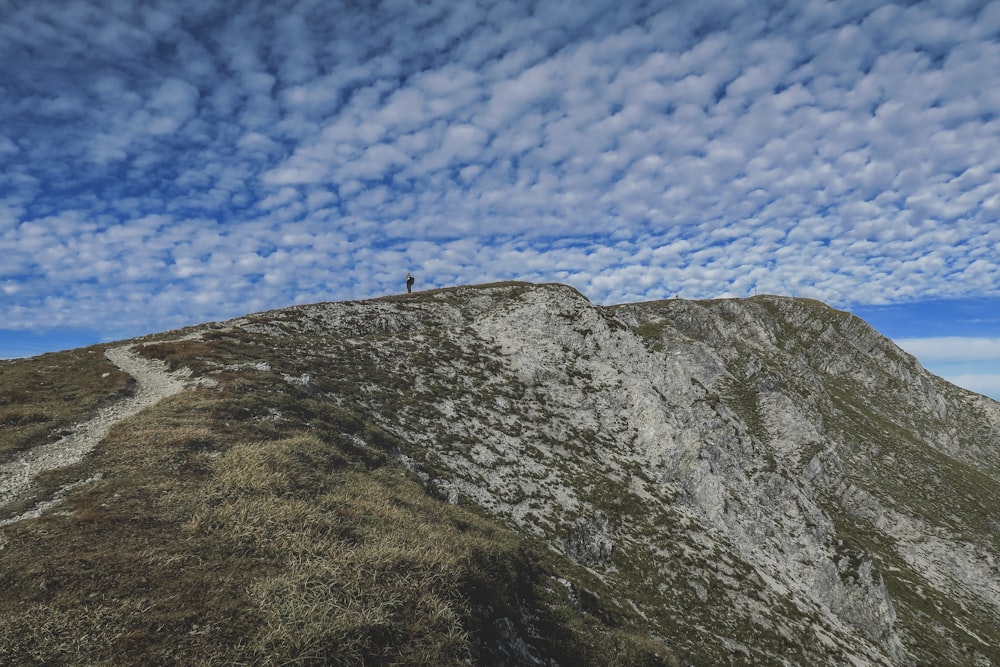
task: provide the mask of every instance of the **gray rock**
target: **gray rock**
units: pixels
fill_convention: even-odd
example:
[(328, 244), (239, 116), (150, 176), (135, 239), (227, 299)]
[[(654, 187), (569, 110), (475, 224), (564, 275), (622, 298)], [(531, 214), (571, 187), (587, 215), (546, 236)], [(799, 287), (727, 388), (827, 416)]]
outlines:
[[(634, 607), (681, 656), (711, 649), (718, 660), (742, 664), (960, 665), (997, 663), (1000, 643), (1000, 534), (994, 517), (1000, 494), (1000, 405), (937, 379), (886, 338), (852, 315), (809, 300), (777, 297), (693, 302), (680, 299), (603, 308), (566, 286), (515, 283), (423, 293), (420, 298), (298, 307), (308, 316), (278, 324), (264, 315), (228, 323), (273, 336), (314, 328), (316, 335), (346, 341), (408, 394), (404, 404), (378, 384), (360, 378), (357, 400), (406, 446), (402, 460), (448, 498), (477, 504), (520, 530), (543, 538), (621, 592), (616, 604)], [(331, 345), (324, 355), (346, 354), (346, 348)], [(323, 377), (309, 378), (326, 397)]]

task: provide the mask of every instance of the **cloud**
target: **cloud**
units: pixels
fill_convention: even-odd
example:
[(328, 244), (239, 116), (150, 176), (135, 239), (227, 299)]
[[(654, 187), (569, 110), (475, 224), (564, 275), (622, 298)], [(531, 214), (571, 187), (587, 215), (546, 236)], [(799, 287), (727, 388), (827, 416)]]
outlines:
[(1000, 400), (1000, 373), (983, 373), (979, 374), (969, 374), (950, 376), (943, 378), (954, 384), (964, 388), (990, 397), (996, 400)]
[(974, 337), (943, 336), (924, 338), (903, 338), (895, 341), (898, 345), (915, 356), (929, 363), (976, 362), (1000, 362), (1000, 338)]
[(644, 3), (429, 2), (409, 7), (293, 0), (245, 6), (185, 1), (163, 6), (29, 3), (12, 10), (0, 28), (0, 55), (10, 72), (0, 92), (0, 250), (11, 259), (0, 268), (1, 302), (15, 327), (38, 327), (40, 322), (100, 323), (121, 315), (142, 329), (184, 324), (307, 299), (357, 298), (398, 290), (401, 273), (418, 272), (423, 287), (502, 278), (570, 281), (600, 303), (673, 296), (708, 297), (773, 292), (815, 297), (840, 305), (997, 294), (1000, 196), (1000, 13), (992, 3), (921, 3), (868, 8), (850, 3), (790, 3), (774, 7), (721, 0), (679, 6)]
[(165, 80), (152, 95), (149, 106), (152, 111), (152, 118), (150, 131), (155, 134), (164, 134), (177, 131), (182, 125), (194, 115), (199, 97), (199, 93), (196, 87), (186, 81), (172, 77)]

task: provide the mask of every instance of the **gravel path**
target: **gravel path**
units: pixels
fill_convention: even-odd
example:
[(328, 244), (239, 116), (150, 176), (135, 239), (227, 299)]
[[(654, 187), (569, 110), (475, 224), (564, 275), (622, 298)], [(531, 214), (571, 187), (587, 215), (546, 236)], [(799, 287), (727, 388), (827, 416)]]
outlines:
[[(60, 468), (76, 463), (102, 440), (114, 424), (135, 414), (164, 398), (178, 393), (190, 385), (184, 373), (167, 373), (164, 363), (141, 358), (128, 346), (106, 349), (106, 357), (136, 380), (137, 386), (133, 395), (100, 410), (95, 417), (72, 427), (71, 433), (57, 441), (27, 450), (10, 462), (0, 466), (0, 506), (9, 502), (28, 489), (34, 476), (42, 471)], [(59, 501), (66, 491), (85, 482), (85, 480), (60, 490), (55, 499), (41, 504), (21, 515), (0, 522), (0, 526), (40, 514), (43, 510)]]

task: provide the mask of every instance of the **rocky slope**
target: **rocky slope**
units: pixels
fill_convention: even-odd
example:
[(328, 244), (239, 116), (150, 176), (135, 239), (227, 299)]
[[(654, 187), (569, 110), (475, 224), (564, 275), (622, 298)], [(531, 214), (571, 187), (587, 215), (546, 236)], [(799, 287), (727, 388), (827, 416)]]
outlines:
[[(640, 637), (665, 664), (1000, 665), (1000, 501), (1000, 405), (938, 379), (862, 321), (813, 301), (769, 296), (701, 302), (674, 300), (599, 308), (568, 286), (507, 283), (450, 289), (368, 301), (299, 306), (184, 331), (185, 353), (179, 354), (175, 334), (149, 337), (145, 354), (190, 367), (195, 376), (284, 388), (339, 413), (361, 415), (379, 428), (385, 449), (444, 502), (481, 510), (579, 569), (552, 575), (576, 613), (595, 615), (619, 636)], [(513, 620), (491, 616), (498, 647), (473, 649), (471, 660), (527, 664), (557, 663), (528, 614)], [(281, 406), (252, 418), (282, 420)]]
[[(568, 287), (517, 285), (426, 294), (420, 300), (343, 304), (308, 311), (302, 326), (331, 337), (321, 354), (361, 360), (386, 376), (376, 383), (359, 376), (349, 379), (386, 428), (410, 445), (405, 454), (452, 501), (469, 500), (544, 538), (601, 574), (646, 616), (684, 623), (683, 645), (720, 644), (750, 662), (831, 660), (836, 663), (995, 662), (1000, 612), (996, 502), (1000, 469), (1000, 410), (994, 402), (944, 383), (861, 321), (816, 302), (774, 297), (708, 302), (670, 301), (599, 309)], [(291, 324), (268, 322), (257, 329), (280, 337)], [(319, 388), (334, 379), (316, 376)]]

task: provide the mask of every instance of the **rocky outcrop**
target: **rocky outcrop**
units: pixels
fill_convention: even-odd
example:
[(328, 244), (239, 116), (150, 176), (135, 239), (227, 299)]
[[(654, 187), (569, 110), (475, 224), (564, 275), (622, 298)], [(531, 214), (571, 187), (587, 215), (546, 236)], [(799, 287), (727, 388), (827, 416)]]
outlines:
[[(1000, 661), (1000, 547), (995, 513), (1000, 482), (1000, 405), (931, 376), (911, 357), (852, 315), (809, 300), (775, 297), (697, 302), (678, 300), (599, 308), (568, 286), (511, 283), (431, 292), (400, 298), (304, 307), (225, 323), (264, 336), (310, 333), (318, 344), (288, 378), (308, 377), (313, 394), (334, 402), (362, 406), (404, 445), (399, 457), (450, 501), (476, 504), (571, 557), (619, 591), (615, 603), (635, 610), (650, 623), (651, 633), (694, 661), (748, 664), (987, 665)], [(321, 375), (337, 359), (336, 374)]]

